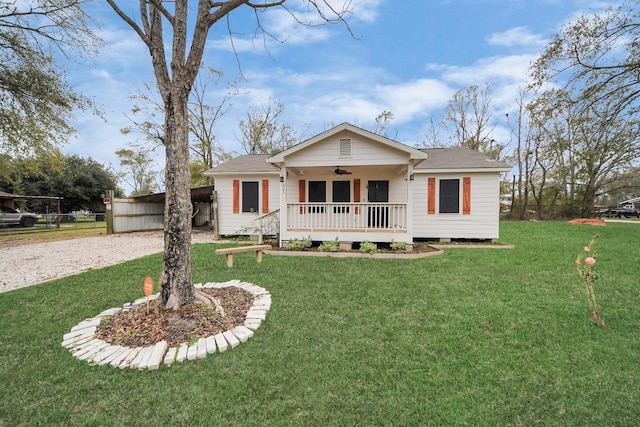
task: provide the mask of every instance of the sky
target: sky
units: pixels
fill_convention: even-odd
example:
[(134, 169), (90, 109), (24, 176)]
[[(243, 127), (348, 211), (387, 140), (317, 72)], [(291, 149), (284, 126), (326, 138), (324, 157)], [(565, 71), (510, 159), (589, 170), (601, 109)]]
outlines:
[[(249, 108), (279, 101), (285, 108), (284, 121), (294, 126), (298, 133), (310, 137), (344, 121), (371, 130), (377, 115), (390, 110), (395, 118), (390, 124), (389, 135), (398, 141), (412, 146), (421, 145), (428, 137), (430, 120), (439, 121), (452, 95), (473, 85), (488, 86), (495, 120), (493, 138), (501, 144), (508, 144), (509, 134), (504, 114), (514, 110), (519, 90), (527, 84), (529, 66), (563, 25), (582, 13), (600, 10), (606, 3), (594, 0), (352, 0), (348, 24), (314, 27), (300, 26), (282, 9), (260, 13), (260, 23), (276, 40), (257, 34), (255, 17), (245, 7), (232, 13), (228, 22), (220, 22), (212, 27), (206, 48), (204, 64), (222, 72), (222, 76), (206, 95), (210, 106), (219, 103), (228, 83), (242, 78), (238, 86), (242, 93), (232, 98), (232, 107), (216, 124), (216, 135), (225, 150), (242, 153), (238, 120), (245, 118)], [(116, 170), (120, 167), (115, 151), (136, 140), (135, 134), (123, 135), (119, 130), (131, 124), (129, 120), (134, 103), (129, 97), (147, 83), (154, 82), (150, 55), (136, 34), (103, 2), (96, 2), (90, 12), (100, 25), (98, 32), (106, 44), (97, 58), (64, 64), (71, 87), (98, 102), (104, 113), (102, 119), (88, 112), (80, 112), (74, 125), (78, 132), (63, 148), (63, 152), (88, 157)], [(313, 18), (302, 0), (288, 0), (291, 9), (302, 19)], [(121, 0), (125, 12), (136, 13), (135, 1)], [(163, 153), (157, 153), (157, 169), (163, 168)], [(234, 52), (230, 40), (229, 27), (233, 37)], [(343, 0), (331, 0), (335, 5)]]

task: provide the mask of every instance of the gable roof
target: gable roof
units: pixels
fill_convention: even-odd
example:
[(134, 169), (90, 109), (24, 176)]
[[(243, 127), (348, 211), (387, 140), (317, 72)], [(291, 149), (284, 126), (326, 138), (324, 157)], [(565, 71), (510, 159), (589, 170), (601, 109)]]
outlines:
[(431, 173), (480, 171), (485, 172), (507, 172), (511, 170), (512, 166), (504, 162), (491, 159), (478, 151), (461, 147), (416, 149), (356, 127), (346, 122), (319, 135), (275, 155), (242, 155), (206, 171), (205, 175), (215, 176), (219, 175), (256, 174), (280, 174), (280, 169), (274, 164), (284, 161), (286, 156), (345, 129), (351, 130), (356, 129), (357, 133), (408, 152), (418, 160), (414, 168), (414, 173)]
[(512, 166), (504, 162), (490, 159), (489, 157), (477, 151), (468, 148), (460, 147), (451, 147), (449, 148), (426, 148), (421, 150), (428, 153), (428, 158), (415, 166), (414, 167), (414, 173), (441, 172), (457, 172), (475, 170), (490, 172), (506, 172), (511, 170)]
[(269, 155), (254, 155), (250, 154), (239, 156), (206, 171), (205, 170), (205, 175), (215, 175), (236, 174), (240, 173), (245, 174), (280, 174), (280, 169), (266, 161)]
[(390, 139), (358, 127), (345, 122), (321, 133), (281, 152), (269, 157), (266, 161), (272, 163), (284, 163), (287, 156), (304, 149), (318, 142), (326, 139), (338, 133), (346, 130), (375, 141), (386, 146), (408, 153), (410, 160), (421, 160), (427, 158), (427, 153), (418, 149), (412, 147)]
[(636, 197), (628, 200), (622, 201), (618, 203), (619, 205), (631, 203), (635, 203), (640, 201), (640, 197)]

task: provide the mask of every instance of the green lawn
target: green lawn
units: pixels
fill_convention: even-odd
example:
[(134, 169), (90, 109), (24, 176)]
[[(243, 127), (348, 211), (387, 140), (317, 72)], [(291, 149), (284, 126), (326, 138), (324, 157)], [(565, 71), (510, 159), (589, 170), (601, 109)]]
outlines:
[[(194, 282), (240, 279), (269, 289), (274, 301), (266, 321), (248, 342), (233, 350), (151, 372), (92, 367), (70, 356), (60, 345), (63, 334), (82, 319), (143, 296), (142, 281), (145, 276), (157, 277), (162, 263), (158, 255), (0, 295), (0, 385), (0, 425), (221, 425), (225, 426), (432, 425), (573, 425), (578, 426), (637, 425), (640, 419), (640, 286), (640, 224), (617, 224), (600, 227), (562, 223), (502, 223), (500, 241), (516, 245), (515, 249), (447, 249), (443, 255), (417, 260), (346, 259), (265, 256), (263, 264), (256, 264), (253, 253), (234, 255), (235, 268), (227, 269), (223, 257), (213, 255), (214, 245), (195, 245), (193, 255)], [(584, 290), (573, 264), (576, 255), (595, 233), (599, 232), (596, 293), (606, 328), (592, 325)]]

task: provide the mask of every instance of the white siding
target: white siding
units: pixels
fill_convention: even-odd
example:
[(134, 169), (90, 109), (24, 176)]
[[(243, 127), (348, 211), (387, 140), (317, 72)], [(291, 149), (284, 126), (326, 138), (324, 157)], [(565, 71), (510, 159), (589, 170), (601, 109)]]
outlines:
[[(415, 174), (414, 191), (413, 232), (415, 238), (457, 238), (480, 239), (497, 239), (499, 235), (499, 173), (467, 173), (463, 174), (443, 174), (437, 175)], [(438, 214), (438, 179), (447, 179), (460, 178), (460, 197), (462, 201), (462, 177), (471, 177), (471, 211), (470, 215), (456, 214)], [(428, 177), (436, 177), (436, 213), (431, 215), (427, 214), (428, 188)]]
[[(247, 212), (233, 213), (233, 181), (237, 179), (241, 182), (259, 182), (259, 196), (258, 205), (260, 209), (262, 205), (262, 180), (269, 179), (269, 212), (279, 209), (279, 205), (280, 201), (279, 196), (280, 183), (277, 175), (229, 175), (215, 177), (215, 186), (218, 196), (218, 208), (219, 234), (223, 236), (237, 234), (256, 234), (246, 229), (251, 229), (256, 226), (255, 219), (262, 214), (261, 212), (251, 213)], [(240, 185), (240, 193), (242, 190), (242, 185)]]
[[(320, 144), (315, 144), (303, 150), (301, 150), (287, 157), (287, 167), (306, 167), (324, 165), (336, 167), (336, 166), (359, 165), (367, 166), (374, 165), (407, 164), (409, 157), (408, 153), (381, 144), (348, 131), (343, 131), (333, 136)], [(343, 157), (339, 156), (339, 140), (346, 138), (351, 138), (351, 157)]]

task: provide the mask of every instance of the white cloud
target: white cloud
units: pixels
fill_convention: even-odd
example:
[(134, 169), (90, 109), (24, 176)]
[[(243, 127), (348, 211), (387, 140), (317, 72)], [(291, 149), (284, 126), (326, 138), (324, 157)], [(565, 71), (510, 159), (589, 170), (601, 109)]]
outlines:
[(521, 55), (497, 56), (484, 58), (469, 66), (450, 66), (439, 64), (435, 65), (431, 64), (427, 66), (427, 70), (438, 71), (443, 79), (448, 82), (464, 87), (495, 82), (499, 84), (511, 83), (515, 82), (525, 85), (528, 77), (530, 63), (535, 59), (534, 55), (523, 54)]
[(377, 17), (378, 11), (380, 4), (381, 0), (354, 0), (353, 5), (353, 19), (360, 20), (364, 22), (370, 23), (375, 21)]
[(503, 32), (497, 32), (490, 34), (487, 38), (487, 42), (491, 45), (511, 47), (517, 46), (526, 47), (530, 47), (538, 49), (544, 46), (546, 42), (545, 38), (538, 34), (531, 33), (526, 27), (515, 27)]
[[(443, 108), (454, 93), (454, 90), (443, 82), (433, 79), (420, 79), (395, 85), (381, 85), (376, 87), (375, 95), (382, 105), (388, 105), (387, 109), (393, 112), (395, 117), (395, 123), (399, 124), (413, 120), (417, 117), (425, 117), (430, 111)], [(378, 114), (384, 109), (379, 109)]]

